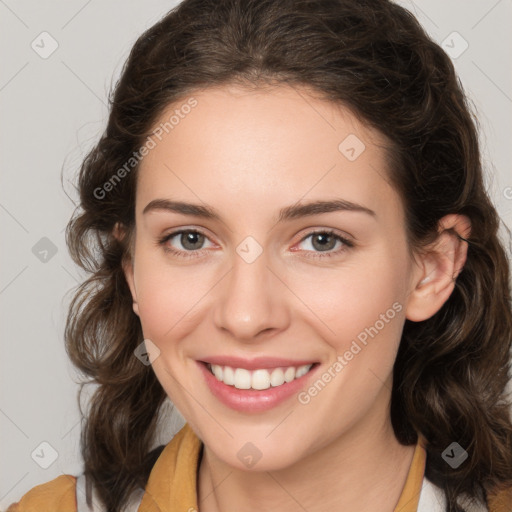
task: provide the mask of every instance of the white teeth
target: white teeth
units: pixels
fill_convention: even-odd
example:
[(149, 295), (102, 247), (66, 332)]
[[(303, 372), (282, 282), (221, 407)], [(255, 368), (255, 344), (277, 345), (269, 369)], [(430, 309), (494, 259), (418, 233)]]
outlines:
[(309, 370), (310, 369), (310, 365), (302, 365), (304, 366), (299, 367), (296, 372), (296, 378), (298, 378), (306, 374)]
[(234, 373), (234, 386), (238, 389), (251, 389), (251, 372), (245, 369), (237, 368)]
[(224, 371), (222, 380), (225, 384), (230, 385), (234, 385), (234, 372), (232, 368), (227, 366), (225, 368), (224, 366)]
[(284, 384), (285, 380), (284, 373), (282, 369), (278, 368), (273, 371), (272, 372), (270, 376), (270, 384), (275, 387)]
[(292, 381), (295, 377), (296, 371), (294, 367), (288, 367), (284, 373), (284, 376), (285, 380), (287, 383)]
[(222, 381), (223, 379), (223, 369), (221, 366), (217, 366), (217, 364), (213, 369), (214, 374), (218, 380)]
[(268, 389), (271, 385), (271, 381), (270, 376), (268, 371), (264, 369), (258, 369), (260, 370), (255, 370), (252, 374), (251, 386), (253, 389), (260, 390)]
[(241, 368), (234, 368), (227, 366), (221, 366), (212, 364), (208, 364), (210, 371), (214, 374), (217, 379), (225, 384), (233, 386), (238, 389), (248, 389), (263, 390), (290, 382), (305, 375), (312, 368), (312, 364), (305, 365), (298, 367), (277, 368), (268, 370), (266, 369), (259, 369), (252, 371)]

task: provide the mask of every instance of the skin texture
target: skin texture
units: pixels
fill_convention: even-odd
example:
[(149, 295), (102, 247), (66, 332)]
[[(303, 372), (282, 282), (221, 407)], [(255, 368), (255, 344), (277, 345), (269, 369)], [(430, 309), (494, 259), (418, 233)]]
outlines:
[[(205, 89), (193, 95), (198, 105), (173, 128), (142, 161), (137, 182), (135, 243), (131, 260), (125, 263), (125, 273), (145, 335), (161, 351), (152, 366), (169, 397), (205, 444), (199, 470), (198, 499), (201, 512), (268, 510), (295, 511), (303, 507), (310, 512), (329, 510), (393, 511), (405, 482), (415, 447), (400, 446), (392, 431), (389, 410), (393, 367), (405, 318), (418, 322), (435, 314), (449, 296), (466, 256), (466, 245), (450, 232), (444, 232), (426, 253), (412, 257), (407, 244), (402, 201), (387, 179), (383, 135), (362, 125), (347, 109), (313, 97), (304, 89), (282, 85), (255, 91), (236, 86)], [(395, 315), (307, 405), (299, 402), (296, 395), (268, 412), (241, 413), (224, 406), (210, 392), (195, 362), (213, 355), (234, 355), (251, 358), (263, 355), (320, 362), (319, 376), (347, 351), (359, 334), (379, 320), (395, 304)], [(279, 209), (297, 203), (341, 198), (372, 209), (376, 216), (354, 211), (334, 211), (277, 223)], [(222, 222), (161, 210), (142, 213), (145, 206), (157, 197), (211, 206), (221, 214)], [(196, 241), (195, 257), (185, 258), (167, 253), (157, 239), (178, 229), (197, 229), (207, 237)], [(354, 244), (351, 248), (334, 239), (323, 252), (310, 233), (331, 228)], [(351, 133), (364, 142), (365, 150), (352, 162), (337, 147)], [(248, 264), (235, 249), (250, 235), (264, 251), (254, 262)], [(440, 222), (440, 230), (453, 228), (464, 237), (470, 234), (468, 218), (451, 214)], [(248, 441), (261, 451), (261, 459), (249, 469), (236, 455)], [(165, 243), (187, 255), (179, 234)], [(177, 105), (172, 105), (155, 125), (167, 119)]]

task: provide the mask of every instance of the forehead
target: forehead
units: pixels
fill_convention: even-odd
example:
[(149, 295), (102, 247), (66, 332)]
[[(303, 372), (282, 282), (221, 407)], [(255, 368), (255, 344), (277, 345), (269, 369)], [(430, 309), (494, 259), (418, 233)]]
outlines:
[(375, 209), (400, 209), (399, 198), (389, 183), (385, 148), (387, 140), (383, 135), (360, 122), (346, 107), (314, 97), (304, 88), (282, 85), (263, 89), (249, 89), (238, 86), (227, 86), (200, 90), (168, 106), (155, 124), (151, 137), (155, 144), (141, 162), (138, 172), (137, 195), (137, 210), (139, 214), (151, 199), (167, 197), (195, 203), (203, 202), (220, 210), (247, 218), (260, 215), (265, 211), (304, 200), (341, 198), (360, 203)]

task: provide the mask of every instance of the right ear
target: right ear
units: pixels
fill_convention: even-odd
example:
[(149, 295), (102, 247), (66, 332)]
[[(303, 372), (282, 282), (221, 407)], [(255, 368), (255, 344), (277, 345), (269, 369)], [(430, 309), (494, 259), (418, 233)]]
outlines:
[[(131, 293), (133, 302), (133, 310), (136, 315), (139, 316), (139, 311), (137, 299), (137, 295), (134, 280), (133, 258), (129, 255), (126, 255), (121, 264), (122, 264), (123, 272)], [(124, 228), (118, 221), (115, 225), (112, 233), (114, 237), (120, 241), (123, 239), (126, 233)]]
[(131, 259), (127, 261), (123, 261), (122, 265), (125, 277), (131, 293), (133, 302), (133, 312), (139, 316), (139, 311), (137, 299), (137, 295), (134, 283), (134, 278), (133, 263)]

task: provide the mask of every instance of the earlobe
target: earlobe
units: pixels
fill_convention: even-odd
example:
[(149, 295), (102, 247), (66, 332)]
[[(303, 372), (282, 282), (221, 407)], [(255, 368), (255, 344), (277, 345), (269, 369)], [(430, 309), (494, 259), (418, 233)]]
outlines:
[(463, 215), (451, 214), (442, 218), (438, 224), (438, 238), (418, 257), (417, 270), (413, 275), (413, 280), (411, 284), (411, 291), (407, 301), (406, 312), (406, 318), (412, 321), (422, 321), (429, 318), (439, 311), (454, 290), (456, 280), (463, 268), (467, 258), (468, 243), (467, 239), (470, 235), (471, 227), (470, 219)]

